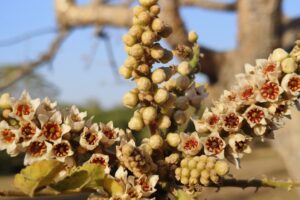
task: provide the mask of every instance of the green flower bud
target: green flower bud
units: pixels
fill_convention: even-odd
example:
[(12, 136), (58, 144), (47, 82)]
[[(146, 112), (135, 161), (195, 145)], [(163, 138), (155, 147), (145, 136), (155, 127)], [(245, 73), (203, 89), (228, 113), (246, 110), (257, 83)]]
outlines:
[(151, 86), (152, 86), (151, 82), (148, 78), (144, 77), (139, 77), (141, 78), (138, 78), (136, 82), (137, 84), (137, 88), (142, 91), (146, 91), (150, 90)]
[(131, 92), (129, 92), (125, 94), (123, 98), (123, 102), (124, 106), (129, 108), (133, 108), (137, 105), (138, 101), (138, 97), (137, 93)]
[(201, 170), (205, 169), (205, 167), (206, 163), (202, 161), (199, 161), (197, 164), (196, 168), (198, 169), (196, 170), (203, 171)]
[(200, 174), (201, 178), (207, 179), (211, 176), (210, 175), (209, 171), (205, 169), (206, 170), (202, 170), (201, 172), (201, 176)]
[(156, 135), (152, 135), (149, 139), (149, 145), (150, 145), (152, 149), (157, 149), (161, 148), (163, 144), (163, 140), (161, 136), (157, 134)]
[(183, 185), (187, 185), (189, 183), (189, 179), (187, 177), (183, 177), (181, 178), (181, 182)]
[(180, 176), (181, 174), (181, 172), (182, 168), (176, 168), (175, 173), (175, 175)]
[(151, 106), (147, 107), (146, 107), (143, 112), (142, 115), (143, 119), (146, 124), (148, 124), (156, 119), (157, 115), (157, 111), (156, 108), (155, 108)]
[(205, 186), (208, 186), (209, 184), (209, 180), (210, 179), (206, 178), (201, 177), (200, 179), (200, 183)]
[(190, 177), (189, 180), (189, 185), (193, 185), (198, 184), (198, 179), (193, 177)]
[(183, 177), (188, 177), (190, 174), (190, 170), (187, 168), (182, 168), (181, 175)]
[(182, 159), (180, 163), (180, 166), (183, 168), (188, 166), (188, 161), (190, 161), (186, 158), (184, 159)]
[[(175, 133), (168, 133), (166, 139), (166, 141), (168, 144), (169, 145), (172, 147), (177, 147), (181, 141), (179, 134)], [(185, 159), (182, 160), (182, 161), (183, 162)]]
[(164, 70), (160, 68), (155, 70), (154, 71), (151, 76), (152, 82), (156, 84), (162, 83), (162, 82), (166, 80), (167, 76)]
[(119, 68), (119, 74), (121, 75), (126, 79), (128, 79), (132, 77), (132, 70), (126, 67), (123, 66)]
[(296, 71), (297, 67), (297, 64), (294, 58), (290, 57), (288, 58), (284, 58), (286, 59), (282, 60), (281, 65), (282, 71), (285, 73), (294, 73), (292, 72)]
[(159, 119), (158, 123), (158, 127), (161, 129), (166, 129), (170, 127), (171, 126), (171, 122), (170, 118), (166, 115), (162, 115)]
[(140, 131), (144, 128), (144, 124), (143, 120), (139, 117), (132, 117), (129, 122), (128, 125), (128, 126), (131, 130)]
[(217, 161), (214, 168), (216, 172), (219, 176), (225, 176), (229, 171), (229, 167), (227, 162), (223, 161)]
[(200, 173), (198, 169), (192, 169), (190, 175), (190, 176), (194, 178), (198, 178), (200, 175)]
[(191, 169), (191, 170), (196, 168), (197, 164), (197, 162), (195, 160), (191, 159), (192, 160), (189, 160), (188, 164), (188, 168)]

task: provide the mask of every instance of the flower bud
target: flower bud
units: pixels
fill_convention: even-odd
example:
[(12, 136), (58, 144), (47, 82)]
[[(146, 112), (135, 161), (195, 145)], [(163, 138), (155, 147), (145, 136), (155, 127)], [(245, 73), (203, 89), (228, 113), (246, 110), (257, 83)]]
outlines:
[(123, 37), (123, 41), (126, 45), (130, 47), (134, 45), (137, 41), (135, 37), (129, 34), (125, 34)]
[(180, 166), (183, 168), (188, 166), (188, 161), (190, 160), (186, 158), (182, 160), (181, 159)]
[(155, 5), (151, 6), (149, 10), (150, 10), (150, 12), (153, 16), (157, 16), (160, 12), (160, 8), (159, 5)]
[(164, 38), (167, 38), (172, 32), (172, 28), (169, 26), (165, 26), (163, 30), (160, 32), (160, 36)]
[(189, 179), (186, 177), (182, 177), (180, 180), (183, 185), (187, 185), (189, 183)]
[(150, 45), (154, 43), (156, 39), (156, 36), (154, 32), (150, 31), (145, 31), (142, 35), (141, 40), (144, 45)]
[(133, 9), (133, 13), (136, 17), (137, 16), (141, 13), (147, 10), (145, 9), (147, 8), (145, 8), (141, 6), (135, 6)]
[(220, 180), (220, 177), (216, 175), (212, 175), (211, 174), (210, 179), (213, 183), (218, 184)]
[(143, 119), (146, 125), (147, 124), (148, 124), (156, 119), (157, 115), (157, 111), (156, 108), (155, 108), (151, 106), (147, 107), (146, 107), (143, 112), (142, 115)]
[(202, 170), (201, 173), (201, 178), (208, 179), (210, 175), (209, 171), (205, 169), (206, 170)]
[(138, 66), (137, 70), (141, 73), (145, 75), (148, 75), (150, 72), (150, 67), (146, 64), (142, 64)]
[(190, 98), (190, 103), (193, 107), (198, 108), (201, 106), (201, 103), (203, 99), (204, 98), (199, 95), (196, 95)]
[(128, 125), (128, 126), (131, 130), (140, 131), (144, 128), (144, 124), (142, 119), (139, 117), (132, 117), (129, 122)]
[(177, 164), (179, 160), (180, 156), (178, 153), (172, 153), (172, 154), (165, 158), (165, 161), (169, 164)]
[(141, 25), (146, 26), (151, 22), (152, 18), (149, 12), (145, 11), (141, 12), (137, 17), (137, 23)]
[(191, 159), (192, 160), (189, 160), (188, 164), (188, 168), (191, 169), (191, 170), (196, 168), (197, 164), (197, 162), (195, 160)]
[(126, 79), (128, 79), (132, 77), (132, 70), (126, 67), (123, 66), (119, 68), (119, 74), (121, 75)]
[(4, 109), (2, 113), (3, 118), (4, 118), (8, 119), (10, 114), (12, 111), (9, 109)]
[(135, 58), (139, 59), (140, 58), (144, 55), (144, 50), (141, 44), (136, 44), (134, 45), (130, 48), (128, 54), (129, 52), (129, 55), (134, 57)]
[(3, 109), (7, 109), (11, 107), (11, 102), (10, 95), (7, 93), (5, 93), (1, 95), (0, 100), (0, 108)]
[(140, 148), (149, 155), (152, 155), (153, 151), (152, 146), (151, 148), (150, 144), (146, 143), (142, 144), (141, 144)]
[(185, 110), (188, 109), (189, 105), (189, 101), (187, 97), (185, 96), (181, 96), (177, 98), (176, 101), (175, 105), (176, 107), (177, 108), (181, 110)]
[(196, 32), (192, 31), (190, 33), (189, 31), (188, 38), (189, 42), (194, 43), (196, 43), (198, 39), (198, 34)]
[(189, 180), (189, 185), (193, 185), (198, 184), (198, 179), (193, 177), (190, 177)]
[(152, 82), (156, 84), (162, 83), (162, 82), (166, 80), (167, 76), (164, 70), (160, 68), (155, 70), (154, 71), (151, 76)]
[(194, 178), (198, 178), (200, 175), (200, 174), (199, 170), (195, 169), (192, 169), (190, 175), (190, 176)]
[(178, 73), (184, 76), (189, 75), (191, 73), (192, 69), (190, 65), (187, 61), (184, 61), (179, 64), (177, 69)]
[(149, 145), (150, 145), (152, 149), (157, 149), (161, 148), (163, 144), (163, 140), (161, 136), (157, 134), (156, 135), (152, 135), (149, 139)]
[(190, 83), (190, 79), (186, 76), (179, 76), (176, 80), (176, 87), (181, 90), (184, 90), (188, 88)]
[(166, 137), (166, 141), (168, 144), (169, 145), (172, 147), (177, 147), (181, 141), (179, 134), (175, 133), (168, 133)]
[(138, 97), (137, 93), (132, 92), (128, 92), (128, 93), (124, 95), (123, 100), (124, 107), (125, 106), (129, 108), (133, 108), (137, 105), (138, 101)]
[(140, 39), (143, 33), (144, 32), (142, 27), (138, 25), (133, 25), (129, 30), (129, 34), (136, 38), (136, 39)]
[(205, 162), (201, 161), (198, 162), (196, 167), (198, 171), (203, 171), (201, 170), (205, 169)]
[(190, 174), (190, 170), (187, 168), (182, 168), (181, 172), (181, 176), (184, 177), (188, 177)]
[(288, 58), (284, 58), (286, 59), (282, 60), (281, 65), (282, 71), (285, 73), (292, 73), (297, 69), (297, 65), (294, 58), (290, 57)]
[(152, 86), (151, 82), (148, 78), (144, 77), (141, 77), (137, 79), (137, 88), (142, 91), (146, 91), (150, 90), (151, 86)]
[(169, 92), (166, 90), (161, 88), (157, 90), (154, 95), (154, 101), (159, 104), (161, 104), (167, 101), (169, 97)]
[(134, 149), (134, 147), (130, 144), (126, 144), (122, 146), (122, 150), (121, 148), (123, 154), (127, 156), (129, 156), (133, 153)]
[(138, 66), (138, 62), (137, 61), (134, 57), (130, 56), (128, 57), (127, 58), (124, 63), (124, 67), (126, 67), (130, 69), (134, 69)]
[(184, 111), (178, 110), (174, 113), (173, 117), (176, 123), (181, 125), (185, 123), (187, 120), (187, 116)]
[(163, 58), (164, 54), (165, 53), (163, 48), (158, 44), (157, 44), (153, 46), (150, 50), (151, 57), (157, 60), (159, 60)]
[(271, 56), (271, 58), (272, 60), (277, 62), (281, 61), (286, 58), (288, 57), (288, 53), (283, 49), (282, 48), (278, 48), (274, 50)]
[(176, 87), (176, 80), (175, 79), (171, 79), (167, 81), (164, 86), (168, 91), (171, 91), (175, 89)]
[(222, 161), (217, 161), (214, 168), (216, 172), (219, 176), (222, 176), (226, 175), (229, 171), (229, 167), (227, 163), (228, 162)]
[(160, 32), (164, 30), (165, 26), (162, 20), (158, 18), (154, 19), (151, 26), (152, 30), (156, 32)]
[(173, 53), (170, 51), (165, 49), (164, 52), (164, 54), (162, 58), (158, 60), (161, 60), (159, 61), (165, 64), (172, 60), (173, 58)]
[(170, 118), (166, 115), (162, 115), (159, 119), (158, 123), (158, 127), (161, 129), (166, 129), (170, 127), (171, 126), (171, 122)]
[(139, 0), (139, 2), (142, 6), (149, 7), (157, 3), (159, 1), (157, 0)]

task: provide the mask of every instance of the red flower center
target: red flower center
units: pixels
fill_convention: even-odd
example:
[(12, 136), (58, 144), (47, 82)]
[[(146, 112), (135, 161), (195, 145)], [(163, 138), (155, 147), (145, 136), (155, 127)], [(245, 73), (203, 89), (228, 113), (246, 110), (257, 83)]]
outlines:
[(88, 143), (90, 145), (95, 145), (97, 141), (98, 135), (97, 137), (97, 133), (89, 132), (88, 131), (85, 135), (85, 139)]
[(208, 118), (208, 120), (207, 120), (209, 125), (212, 126), (213, 126), (218, 123), (219, 119), (219, 117), (218, 116), (213, 114), (213, 115)]
[(28, 115), (30, 114), (32, 110), (30, 105), (28, 104), (19, 104), (18, 106), (17, 104), (16, 111), (16, 115), (20, 117), (25, 116), (23, 115)]
[(53, 151), (55, 156), (60, 157), (62, 157), (67, 156), (70, 149), (70, 146), (66, 143), (59, 143), (61, 144), (57, 144), (53, 146)]
[(27, 151), (34, 157), (38, 157), (44, 155), (47, 151), (47, 147), (45, 142), (33, 141), (35, 142), (33, 142), (28, 146)]
[(1, 133), (1, 138), (5, 143), (10, 144), (15, 140), (16, 136), (12, 131), (8, 129), (4, 129)]
[(148, 192), (151, 191), (151, 188), (149, 184), (148, 183), (147, 178), (141, 178), (141, 179), (137, 181), (137, 184), (141, 186), (144, 192)]
[(276, 68), (276, 64), (272, 63), (271, 64), (267, 64), (269, 65), (264, 66), (263, 71), (264, 74), (267, 74), (271, 72), (274, 72)]
[(242, 100), (246, 100), (247, 101), (254, 95), (254, 91), (253, 87), (249, 87), (251, 86), (248, 87), (241, 92), (240, 96)]
[(293, 92), (297, 92), (296, 91), (300, 90), (300, 78), (298, 77), (293, 77), (289, 80), (288, 84), (288, 88)]
[(235, 144), (235, 145), (237, 152), (243, 152), (246, 148), (248, 144), (248, 141), (246, 140), (244, 141), (238, 141), (240, 142), (236, 141)]
[(221, 138), (213, 136), (208, 138), (205, 144), (208, 151), (213, 153), (214, 154), (219, 154), (224, 148), (223, 149), (224, 144), (223, 140)]
[(108, 165), (106, 164), (106, 160), (102, 157), (100, 156), (98, 156), (94, 158), (90, 161), (90, 163), (95, 164), (99, 164), (103, 166), (104, 166)]
[(61, 128), (59, 124), (53, 122), (49, 122), (43, 126), (42, 133), (48, 140), (56, 140), (60, 138), (62, 134)]
[(264, 112), (260, 109), (256, 108), (252, 108), (252, 109), (248, 111), (246, 115), (247, 117), (251, 122), (256, 124), (260, 122), (264, 117)]
[(115, 131), (112, 129), (108, 127), (103, 127), (102, 130), (103, 134), (109, 139), (114, 139), (115, 137)]
[(29, 123), (25, 123), (27, 124), (22, 125), (21, 130), (21, 134), (24, 139), (24, 140), (28, 140), (32, 139), (36, 132), (36, 128), (33, 124)]
[(186, 150), (191, 150), (197, 148), (199, 144), (198, 141), (197, 141), (194, 139), (190, 139), (188, 140), (184, 143), (183, 149), (184, 148)]
[(276, 100), (277, 96), (278, 98), (279, 92), (279, 87), (277, 83), (272, 82), (268, 82), (264, 84), (263, 85), (260, 90), (260, 92), (263, 98), (266, 99), (272, 100)]
[(235, 113), (231, 113), (227, 115), (224, 117), (225, 126), (230, 128), (234, 128), (238, 126), (239, 124), (239, 118)]

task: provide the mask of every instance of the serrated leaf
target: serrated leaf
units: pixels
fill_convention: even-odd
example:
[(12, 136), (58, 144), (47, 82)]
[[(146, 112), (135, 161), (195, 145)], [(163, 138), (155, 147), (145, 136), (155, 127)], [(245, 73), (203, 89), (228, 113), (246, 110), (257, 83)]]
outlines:
[(101, 183), (105, 190), (106, 191), (112, 196), (116, 196), (115, 195), (124, 193), (124, 189), (123, 186), (114, 179), (107, 176), (107, 177), (104, 178), (101, 182)]
[(30, 196), (33, 196), (35, 191), (39, 188), (49, 185), (53, 181), (56, 176), (63, 168), (63, 163), (60, 162), (55, 160), (45, 160), (37, 162), (21, 170), (21, 172), (15, 176), (14, 185), (20, 190), (24, 193)]
[(63, 192), (67, 191), (70, 192), (79, 192), (90, 180), (89, 174), (87, 171), (83, 170), (79, 171), (76, 171), (55, 184), (52, 184), (51, 187), (58, 191)]

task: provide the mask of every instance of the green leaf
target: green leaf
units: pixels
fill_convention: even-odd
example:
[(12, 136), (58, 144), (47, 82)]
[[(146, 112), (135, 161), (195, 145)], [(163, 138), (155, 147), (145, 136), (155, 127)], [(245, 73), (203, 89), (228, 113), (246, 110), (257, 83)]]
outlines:
[(176, 192), (177, 196), (176, 196), (177, 198), (175, 199), (180, 200), (192, 200), (199, 199), (200, 197), (200, 193), (198, 192), (191, 194), (188, 193), (182, 190), (177, 190), (177, 194)]
[(33, 164), (21, 170), (21, 172), (15, 176), (14, 185), (24, 193), (30, 196), (33, 196), (35, 191), (39, 188), (49, 185), (53, 181), (56, 176), (63, 168), (63, 163), (60, 162), (55, 160), (44, 160), (42, 161), (36, 162)]
[(58, 191), (62, 192), (66, 191), (73, 192), (79, 192), (90, 180), (89, 175), (87, 171), (82, 170), (80, 171), (76, 171), (57, 183), (56, 184), (52, 184), (51, 187)]
[(101, 183), (105, 190), (106, 191), (112, 196), (116, 196), (115, 195), (124, 193), (124, 189), (123, 186), (114, 179), (110, 177), (106, 176), (101, 182)]
[(86, 188), (93, 189), (97, 189), (102, 186), (101, 180), (103, 180), (105, 176), (104, 169), (101, 165), (97, 164), (84, 164), (83, 166), (79, 168), (80, 171), (83, 170), (87, 172), (90, 178), (89, 182), (83, 187)]

